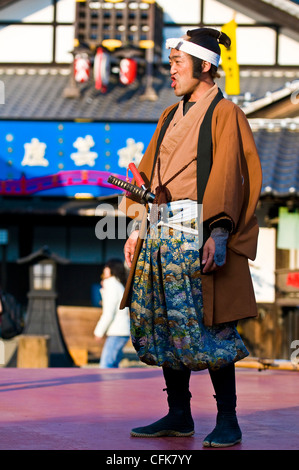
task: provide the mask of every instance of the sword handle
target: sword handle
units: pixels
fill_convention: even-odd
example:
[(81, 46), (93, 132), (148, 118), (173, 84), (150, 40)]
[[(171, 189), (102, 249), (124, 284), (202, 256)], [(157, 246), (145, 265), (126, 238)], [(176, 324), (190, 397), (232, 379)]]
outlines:
[(128, 191), (133, 194), (140, 198), (142, 201), (149, 202), (153, 202), (155, 197), (155, 195), (150, 192), (150, 191), (142, 189), (137, 186), (125, 181), (118, 178), (112, 175), (110, 175), (107, 181), (112, 184), (121, 188), (124, 190)]
[(128, 166), (132, 173), (136, 181), (137, 185), (143, 189), (146, 189), (145, 183), (136, 167), (134, 163), (130, 163)]

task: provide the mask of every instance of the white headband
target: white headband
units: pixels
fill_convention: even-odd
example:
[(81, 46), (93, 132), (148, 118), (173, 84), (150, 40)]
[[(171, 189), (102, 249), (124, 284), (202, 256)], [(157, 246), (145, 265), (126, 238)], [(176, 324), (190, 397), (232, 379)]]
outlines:
[(185, 40), (181, 38), (170, 38), (166, 40), (166, 48), (169, 49), (174, 48), (206, 61), (218, 67), (219, 62), (221, 57), (217, 53), (213, 52), (208, 49), (201, 46)]

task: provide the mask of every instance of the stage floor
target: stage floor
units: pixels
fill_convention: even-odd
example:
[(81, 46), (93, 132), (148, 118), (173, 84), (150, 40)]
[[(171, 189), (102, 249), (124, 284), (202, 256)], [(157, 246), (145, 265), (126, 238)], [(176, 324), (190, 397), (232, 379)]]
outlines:
[[(206, 371), (193, 373), (191, 377), (192, 411), (195, 423), (195, 436), (188, 438), (130, 438), (130, 428), (148, 424), (167, 413), (166, 398), (161, 368), (141, 368), (102, 370), (97, 368), (41, 369), (24, 369), (2, 368), (0, 384), (0, 425), (1, 431), (0, 450), (104, 450), (115, 451), (119, 450), (178, 451), (213, 450), (202, 446), (202, 441), (215, 425), (216, 408), (209, 376)], [(299, 450), (299, 405), (298, 394), (299, 377), (298, 372), (265, 370), (260, 372), (256, 370), (237, 368), (238, 416), (243, 435), (243, 442), (227, 450)]]

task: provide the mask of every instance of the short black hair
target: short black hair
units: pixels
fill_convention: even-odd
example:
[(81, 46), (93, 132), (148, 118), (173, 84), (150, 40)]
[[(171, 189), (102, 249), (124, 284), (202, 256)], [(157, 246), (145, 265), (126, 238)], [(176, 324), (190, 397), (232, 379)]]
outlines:
[[(199, 28), (187, 31), (188, 40), (193, 43), (201, 46), (221, 56), (221, 50), (219, 44), (223, 44), (227, 48), (229, 48), (231, 44), (230, 38), (224, 33), (212, 28)], [(200, 59), (191, 55), (193, 63), (193, 74), (194, 78), (200, 78), (202, 70), (203, 59)], [(211, 78), (219, 77), (219, 74), (217, 72), (218, 67), (211, 63), (210, 74)]]

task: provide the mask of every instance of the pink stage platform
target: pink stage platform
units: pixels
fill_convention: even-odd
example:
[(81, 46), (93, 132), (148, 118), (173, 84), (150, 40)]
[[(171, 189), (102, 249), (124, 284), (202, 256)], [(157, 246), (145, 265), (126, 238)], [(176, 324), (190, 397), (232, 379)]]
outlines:
[[(145, 425), (161, 417), (166, 413), (166, 394), (160, 368), (138, 368), (111, 370), (100, 370), (96, 368), (42, 369), (24, 369), (2, 368), (0, 385), (1, 429), (0, 450), (86, 450), (125, 451), (135, 450), (157, 452), (163, 451), (175, 453), (180, 451), (185, 453), (203, 450), (209, 452), (218, 450), (202, 447), (202, 439), (214, 428), (216, 411), (210, 379), (207, 371), (195, 373), (191, 376), (192, 410), (196, 428), (194, 436), (189, 438), (130, 438), (130, 429), (136, 426)], [(238, 368), (236, 372), (237, 376), (239, 422), (243, 432), (243, 442), (227, 450), (299, 450), (299, 372), (245, 369)]]

